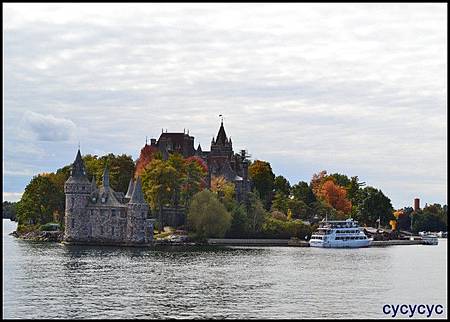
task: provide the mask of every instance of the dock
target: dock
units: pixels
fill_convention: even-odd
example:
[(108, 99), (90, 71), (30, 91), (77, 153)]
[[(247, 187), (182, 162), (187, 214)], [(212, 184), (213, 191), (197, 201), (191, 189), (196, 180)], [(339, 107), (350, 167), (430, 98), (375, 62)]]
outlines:
[(425, 244), (423, 240), (388, 240), (384, 241), (372, 241), (370, 247), (381, 247), (399, 245), (421, 245)]

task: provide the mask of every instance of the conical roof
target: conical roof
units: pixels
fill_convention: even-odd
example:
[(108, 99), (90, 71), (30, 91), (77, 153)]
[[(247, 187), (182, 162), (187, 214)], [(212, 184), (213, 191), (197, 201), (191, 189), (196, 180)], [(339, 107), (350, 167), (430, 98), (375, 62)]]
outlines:
[(202, 149), (200, 143), (199, 143), (197, 148), (197, 152), (202, 152)]
[(96, 182), (95, 175), (93, 175), (91, 183), (92, 187), (92, 191), (96, 190), (97, 188)]
[(142, 189), (142, 185), (140, 176), (138, 176), (138, 177), (136, 180), (131, 198), (130, 203), (145, 203), (145, 201)]
[(109, 171), (108, 166), (105, 166), (103, 174), (103, 186), (105, 189), (109, 189)]
[(132, 197), (132, 194), (134, 189), (135, 181), (134, 182), (133, 177), (131, 177), (130, 180), (127, 192), (125, 196), (125, 197), (130, 198)]
[(221, 124), (215, 143), (218, 144), (225, 145), (225, 143), (227, 140), (227, 138), (223, 124), (223, 120), (221, 123)]
[(80, 149), (78, 149), (78, 150), (75, 161), (74, 162), (72, 165), (71, 172), (71, 176), (74, 177), (82, 177), (86, 175), (85, 166), (81, 156)]

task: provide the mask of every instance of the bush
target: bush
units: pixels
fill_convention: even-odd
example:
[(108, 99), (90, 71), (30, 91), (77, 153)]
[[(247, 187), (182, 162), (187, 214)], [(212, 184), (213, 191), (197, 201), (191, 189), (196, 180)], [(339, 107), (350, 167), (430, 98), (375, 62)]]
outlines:
[(283, 213), (280, 211), (272, 211), (271, 213), (271, 217), (275, 219), (283, 221), (287, 221), (287, 216)]
[(310, 236), (312, 232), (311, 226), (304, 224), (301, 220), (285, 221), (280, 220), (270, 217), (268, 217), (263, 225), (262, 230), (262, 236), (265, 238), (271, 238), (288, 239), (292, 237), (296, 237), (300, 239), (305, 239), (305, 236)]
[(40, 226), (39, 229), (41, 231), (57, 231), (61, 229), (60, 224), (58, 223), (51, 222)]
[(188, 224), (200, 238), (219, 237), (223, 237), (225, 233), (229, 228), (231, 224), (232, 217), (225, 207), (217, 198), (214, 193), (208, 190), (197, 193), (193, 198), (189, 210), (187, 218)]

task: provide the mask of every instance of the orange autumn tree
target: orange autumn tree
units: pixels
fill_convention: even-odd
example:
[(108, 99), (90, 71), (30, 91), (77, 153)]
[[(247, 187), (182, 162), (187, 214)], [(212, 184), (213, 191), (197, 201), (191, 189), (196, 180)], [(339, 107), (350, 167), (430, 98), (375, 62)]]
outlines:
[(140, 155), (137, 161), (136, 162), (135, 178), (138, 176), (142, 176), (146, 166), (152, 161), (155, 156), (159, 151), (156, 147), (152, 146), (146, 144), (140, 151)]
[(347, 198), (347, 193), (346, 189), (338, 185), (331, 179), (323, 183), (321, 188), (318, 192), (318, 197), (326, 202), (331, 206), (338, 211), (342, 212), (343, 214), (348, 215), (351, 211), (352, 206), (351, 202)]
[(314, 173), (310, 183), (310, 186), (315, 196), (319, 196), (321, 191), (322, 186), (325, 180), (330, 179), (331, 178), (327, 178), (327, 171), (325, 170), (323, 170), (315, 175)]

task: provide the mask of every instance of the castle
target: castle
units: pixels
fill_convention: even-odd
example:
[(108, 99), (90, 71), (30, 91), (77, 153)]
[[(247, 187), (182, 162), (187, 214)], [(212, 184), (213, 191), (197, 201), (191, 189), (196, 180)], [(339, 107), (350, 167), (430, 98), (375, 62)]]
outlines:
[(167, 159), (170, 153), (179, 153), (185, 157), (198, 156), (207, 164), (208, 172), (207, 182), (209, 189), (211, 186), (211, 179), (215, 177), (223, 176), (226, 180), (235, 184), (236, 198), (238, 202), (246, 202), (247, 198), (247, 194), (250, 190), (250, 182), (248, 178), (248, 168), (249, 164), (245, 150), (241, 150), (240, 154), (234, 154), (231, 138), (227, 137), (222, 120), (217, 136), (212, 138), (210, 151), (203, 151), (200, 145), (195, 150), (194, 145), (194, 137), (189, 135), (189, 133), (174, 133), (162, 132), (158, 140), (152, 138), (150, 146), (156, 148), (162, 153), (163, 159)]
[(65, 183), (64, 189), (66, 198), (65, 203), (65, 229), (64, 240), (68, 242), (117, 244), (130, 245), (145, 245), (151, 243), (153, 239), (153, 220), (147, 218), (149, 208), (142, 191), (142, 186), (140, 176), (135, 181), (131, 179), (126, 196), (121, 192), (116, 192), (109, 186), (109, 171), (106, 166), (104, 170), (102, 186), (97, 188), (94, 177), (90, 183), (86, 175), (85, 166), (79, 149), (75, 160), (72, 166), (70, 176)]

